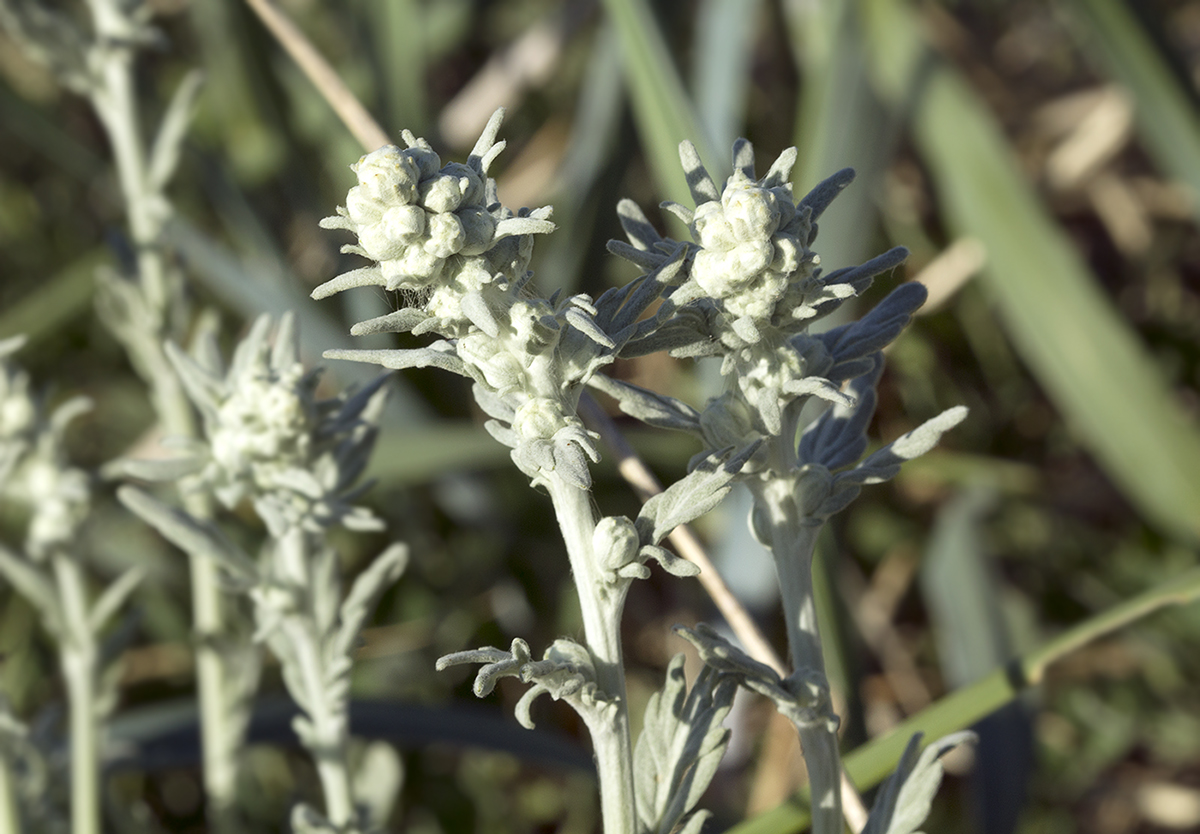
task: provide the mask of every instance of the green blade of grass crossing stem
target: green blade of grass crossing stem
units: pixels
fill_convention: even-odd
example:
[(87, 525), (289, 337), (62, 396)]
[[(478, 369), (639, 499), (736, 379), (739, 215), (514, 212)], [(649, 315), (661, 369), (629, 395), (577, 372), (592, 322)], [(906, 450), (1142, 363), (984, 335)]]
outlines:
[(679, 163), (678, 146), (681, 141), (690, 139), (696, 147), (702, 161), (715, 181), (722, 182), (728, 166), (717, 163), (722, 157), (714, 152), (711, 141), (704, 134), (691, 102), (652, 13), (644, 0), (605, 0), (605, 6), (615, 27), (622, 46), (626, 81), (634, 108), (635, 117), (660, 195), (690, 207), (692, 202), (684, 173)]
[(1152, 358), (1098, 287), (1097, 282), (1027, 182), (995, 120), (967, 85), (952, 71), (927, 53), (911, 11), (897, 0), (867, 0), (863, 3), (869, 48), (876, 61), (874, 74), (881, 97), (897, 105), (910, 104), (915, 141), (930, 171), (944, 216), (957, 233), (977, 237), (986, 247), (989, 262), (983, 274), (1014, 346), (1044, 387), (1076, 435), (1149, 522), (1169, 534), (1192, 544), (1200, 539), (1200, 437), (1173, 396)]
[(1200, 218), (1200, 119), (1192, 102), (1154, 44), (1129, 10), (1127, 4), (1110, 0), (1074, 0), (1064, 3), (1083, 45), (1114, 80), (1126, 88), (1134, 104), (1138, 135), (1160, 167), (1190, 189), (1193, 209)]
[[(1026, 688), (1040, 684), (1048, 666), (1088, 643), (1137, 621), (1154, 612), (1169, 606), (1194, 604), (1200, 597), (1200, 569), (1193, 569), (1145, 591), (1090, 618), (967, 687), (957, 690), (893, 728), (890, 732), (858, 748), (843, 758), (844, 767), (851, 779), (861, 791), (878, 784), (890, 774), (912, 735), (919, 732), (931, 741), (968, 727), (1011, 701)], [(731, 828), (725, 834), (790, 834), (804, 830), (810, 822), (805, 796), (800, 795), (777, 807)]]

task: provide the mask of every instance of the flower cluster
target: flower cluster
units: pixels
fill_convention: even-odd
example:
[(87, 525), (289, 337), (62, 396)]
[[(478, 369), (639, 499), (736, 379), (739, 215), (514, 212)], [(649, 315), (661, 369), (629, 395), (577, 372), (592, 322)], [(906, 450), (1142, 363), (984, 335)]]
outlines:
[[(819, 257), (809, 248), (817, 235), (817, 218), (853, 177), (853, 171), (840, 171), (797, 202), (788, 179), (796, 158), (795, 148), (782, 153), (762, 179), (755, 179), (753, 149), (741, 139), (734, 147), (732, 175), (719, 190), (689, 143), (681, 145), (681, 156), (696, 204), (694, 212), (676, 203), (665, 206), (687, 224), (693, 239), (687, 246), (686, 280), (669, 292), (668, 311), (655, 328), (629, 345), (628, 352), (643, 353), (664, 348), (677, 356), (717, 356), (722, 359), (721, 372), (729, 382), (726, 392), (710, 401), (692, 426), (711, 449), (743, 446), (755, 438), (794, 436), (803, 404), (813, 395), (842, 408), (827, 419), (843, 419), (859, 400), (851, 381), (869, 375), (873, 386), (881, 349), (897, 336), (926, 297), (920, 284), (902, 284), (862, 320), (819, 334), (809, 333), (810, 325), (868, 287), (876, 275), (898, 265), (908, 253), (899, 247), (859, 266), (822, 274)], [(610, 243), (610, 249), (647, 269), (662, 268), (681, 244), (659, 236), (634, 204), (623, 203), (620, 216), (631, 243)], [(766, 460), (756, 460), (743, 469), (746, 475), (762, 469)], [(798, 464), (794, 454), (778, 463), (786, 467)], [(642, 395), (625, 388), (629, 400)], [(861, 418), (853, 425), (866, 429)]]
[(315, 289), (313, 298), (323, 298), (352, 287), (371, 285), (401, 291), (412, 306), (354, 326), (354, 335), (382, 332), (434, 333), (444, 338), (422, 349), (330, 351), (326, 357), (374, 362), (389, 368), (436, 366), (473, 379), (477, 400), (492, 419), (487, 428), (512, 449), (516, 464), (536, 482), (553, 472), (584, 488), (591, 482), (586, 463), (599, 458), (594, 438), (574, 414), (582, 386), (599, 366), (612, 361), (617, 343), (596, 321), (596, 308), (587, 295), (545, 299), (530, 296), (528, 266), (534, 235), (552, 231), (549, 208), (514, 213), (497, 202), (495, 181), (487, 177), (488, 167), (505, 145), (495, 141), (504, 112), (495, 113), (465, 164), (442, 165), (427, 143), (405, 132), (406, 150), (391, 145), (367, 155), (353, 167), (359, 179), (337, 216), (323, 220), (323, 226), (354, 231), (359, 243), (343, 248), (378, 262), (344, 274)]
[(90, 409), (90, 403), (85, 398), (74, 398), (58, 406), (45, 421), (30, 392), (28, 375), (8, 359), (23, 345), (23, 337), (0, 341), (0, 480), (3, 497), (23, 507), (29, 514), (24, 550), (35, 560), (43, 560), (53, 549), (71, 544), (90, 509), (90, 487), (86, 473), (70, 465), (66, 458), (62, 436), (67, 425), (76, 417)]
[(380, 523), (368, 511), (351, 503), (360, 491), (353, 486), (365, 466), (375, 436), (374, 419), (381, 405), (380, 380), (356, 393), (323, 400), (315, 395), (319, 371), (306, 372), (299, 359), (294, 317), (288, 314), (281, 319), (272, 345), (269, 338), (273, 324), (269, 316), (261, 316), (235, 350), (229, 369), (223, 369), (215, 345), (206, 344), (193, 357), (170, 345), (167, 351), (188, 393), (204, 419), (205, 440), (172, 438), (167, 441), (182, 449), (184, 455), (163, 461), (127, 461), (129, 474), (153, 480), (188, 479), (189, 488), (209, 491), (228, 508), (248, 497), (276, 536), (295, 526), (315, 531), (339, 523), (355, 529), (379, 529)]

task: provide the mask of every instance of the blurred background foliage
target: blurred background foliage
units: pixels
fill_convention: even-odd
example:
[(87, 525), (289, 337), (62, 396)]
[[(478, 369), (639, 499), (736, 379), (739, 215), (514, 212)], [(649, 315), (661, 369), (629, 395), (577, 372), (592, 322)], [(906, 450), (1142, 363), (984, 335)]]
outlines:
[[(798, 192), (848, 164), (860, 175), (823, 219), (816, 249), (833, 269), (901, 244), (913, 252), (903, 274), (883, 280), (860, 309), (905, 276), (928, 283), (932, 302), (890, 354), (874, 435), (889, 440), (954, 403), (970, 405), (970, 420), (890, 486), (871, 488), (834, 523), (824, 547), (825, 621), (850, 749), (1067, 627), (1193, 567), (1200, 530), (1200, 87), (1200, 2), (819, 0), (289, 1), (282, 4), (394, 137), (407, 127), (448, 158), (462, 158), (495, 106), (508, 107), (498, 179), (502, 201), (513, 207), (553, 204), (559, 232), (538, 244), (538, 284), (596, 294), (633, 276), (605, 250), (620, 197), (632, 197), (675, 237), (685, 233), (656, 203), (684, 197), (674, 146), (692, 138), (713, 171), (728, 174), (728, 144), (741, 134), (755, 142), (762, 167), (787, 145), (799, 146)], [(537, 647), (577, 627), (567, 571), (548, 501), (532, 492), (481, 426), (463, 382), (432, 370), (402, 376), (373, 465), (371, 501), (415, 559), (368, 633), (357, 670), (356, 697), (390, 704), (361, 714), (358, 730), (401, 751), (394, 830), (425, 832), (592, 831), (597, 821), (581, 726), (561, 704), (539, 704), (540, 754), (513, 752), (531, 739), (510, 717), (518, 686), (476, 703), (467, 671), (431, 672), (439, 654), (523, 636)], [(219, 311), (230, 341), (257, 312), (297, 310), (309, 356), (349, 343), (346, 325), (397, 303), (366, 290), (316, 305), (307, 292), (353, 262), (316, 223), (344, 199), (360, 149), (246, 6), (233, 0), (151, 0), (168, 46), (141, 59), (142, 104), (156, 113), (187, 70), (202, 67), (206, 84), (172, 192), (179, 215), (168, 240), (200, 299)], [(1200, 828), (1200, 617), (1195, 606), (1162, 612), (1053, 666), (1042, 686), (982, 723), (973, 769), (959, 761), (927, 831), (1156, 833)], [(95, 467), (148, 440), (152, 412), (122, 352), (90, 312), (94, 268), (131, 257), (103, 134), (88, 106), (0, 40), (0, 337), (25, 332), (31, 341), (20, 357), (52, 398), (86, 393), (97, 407), (71, 434), (77, 462)], [(154, 568), (137, 601), (136, 644), (125, 653), (119, 732), (143, 745), (113, 766), (112, 796), (149, 830), (203, 831), (196, 753), (177, 710), (192, 694), (184, 560), (108, 500), (94, 516), (90, 539), (98, 570), (113, 574), (134, 561)], [(784, 801), (801, 779), (794, 741), (749, 697), (733, 713), (734, 745), (707, 801), (721, 830)], [(645, 701), (680, 642), (667, 627), (716, 617), (696, 583), (655, 578), (635, 586), (625, 622), (633, 699)], [(52, 728), (63, 700), (52, 653), (20, 596), (0, 587), (0, 682), (24, 717)], [(277, 830), (290, 802), (315, 790), (312, 769), (266, 721), (246, 754), (245, 807), (265, 830)], [(782, 647), (767, 561), (755, 549), (736, 503), (702, 527), (729, 580)], [(697, 402), (716, 391), (713, 371), (655, 357), (617, 365), (614, 373)], [(685, 439), (628, 427), (635, 445), (666, 482), (678, 476), (694, 450)], [(637, 511), (630, 490), (602, 463), (595, 498), (605, 513)], [(346, 571), (359, 569), (384, 540), (345, 536)], [(363, 367), (329, 367), (331, 387), (363, 379)], [(150, 765), (150, 748), (172, 737), (170, 766)]]

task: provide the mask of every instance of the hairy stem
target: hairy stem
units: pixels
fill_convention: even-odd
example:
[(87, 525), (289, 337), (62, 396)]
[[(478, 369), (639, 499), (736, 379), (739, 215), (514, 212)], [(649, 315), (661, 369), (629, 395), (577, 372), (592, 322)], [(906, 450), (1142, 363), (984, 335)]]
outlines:
[(22, 831), (21, 818), (11, 764), (7, 756), (0, 755), (0, 830), (9, 831)]
[(582, 613), (586, 642), (596, 667), (597, 684), (604, 694), (613, 698), (612, 710), (604, 715), (610, 719), (608, 726), (590, 727), (599, 777), (604, 834), (631, 834), (635, 829), (635, 801), (631, 734), (620, 633), (621, 616), (629, 584), (611, 585), (604, 578), (593, 553), (593, 535), (596, 525), (589, 491), (569, 485), (553, 475), (548, 481), (549, 491), (568, 552)]
[[(195, 414), (163, 350), (174, 297), (169, 268), (161, 247), (161, 235), (169, 204), (151, 181), (133, 75), (134, 50), (127, 42), (127, 11), (114, 0), (91, 0), (90, 5), (97, 37), (106, 50), (98, 83), (90, 99), (107, 133), (125, 203), (131, 239), (136, 252), (137, 278), (146, 314), (147, 331), (128, 335), (122, 339), (133, 365), (149, 387), (151, 399), (165, 435), (191, 437), (196, 435)], [(203, 775), (208, 804), (221, 831), (237, 830), (233, 810), (236, 795), (239, 716), (232, 714), (230, 698), (232, 671), (218, 644), (218, 636), (227, 629), (228, 605), (220, 589), (216, 564), (204, 558), (189, 557), (191, 580), (194, 630), (197, 635), (196, 662), (197, 686), (201, 720)], [(190, 514), (200, 519), (212, 517), (210, 502), (199, 492), (185, 492), (183, 499)]]
[(829, 701), (829, 690), (817, 620), (812, 575), (812, 565), (816, 542), (821, 526), (802, 514), (795, 501), (796, 485), (791, 477), (777, 477), (764, 481), (751, 481), (750, 485), (757, 505), (762, 509), (769, 524), (769, 543), (779, 580), (793, 670), (805, 682), (819, 688), (819, 703), (814, 720), (797, 726), (812, 789), (814, 834), (841, 834), (843, 827), (841, 800), (841, 767), (836, 730), (837, 722)]
[(65, 621), (60, 652), (60, 659), (69, 701), (71, 800), (72, 834), (101, 834), (99, 783), (98, 719), (96, 708), (97, 650), (89, 623), (85, 581), (80, 564), (68, 554), (54, 554), (51, 559)]

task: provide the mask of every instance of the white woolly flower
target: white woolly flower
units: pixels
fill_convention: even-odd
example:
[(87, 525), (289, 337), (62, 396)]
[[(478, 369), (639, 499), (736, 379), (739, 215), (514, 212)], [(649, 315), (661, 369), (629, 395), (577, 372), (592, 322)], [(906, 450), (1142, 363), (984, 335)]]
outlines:
[(351, 167), (359, 179), (336, 216), (321, 220), (322, 227), (347, 229), (357, 235), (358, 245), (345, 247), (375, 261), (378, 265), (341, 276), (317, 289), (313, 296), (322, 297), (350, 286), (373, 284), (392, 290), (426, 290), (446, 281), (453, 282), (460, 270), (471, 269), (503, 272), (509, 280), (519, 280), (528, 265), (529, 246), (502, 247), (493, 259), (486, 256), (507, 238), (552, 231), (547, 209), (525, 216), (515, 216), (496, 201), (494, 182), (487, 177), (488, 166), (505, 145), (495, 140), (502, 114), (499, 110), (489, 123), (466, 164), (454, 162), (443, 166), (427, 142), (406, 131), (402, 135), (407, 148), (389, 145), (367, 154)]
[(756, 182), (739, 169), (728, 180), (719, 198), (698, 203), (689, 225), (694, 240), (701, 247), (694, 257), (691, 277), (709, 296), (722, 302), (725, 310), (734, 316), (764, 319), (771, 316), (802, 265), (814, 262), (814, 256), (805, 249), (799, 237), (801, 230), (807, 235), (807, 225), (795, 222), (798, 216), (789, 184), (778, 184), (778, 173), (774, 168), (767, 178)]
[(272, 322), (269, 316), (260, 317), (235, 351), (228, 371), (220, 367), (216, 345), (209, 343), (200, 354), (209, 357), (207, 365), (168, 344), (168, 353), (188, 394), (204, 418), (204, 439), (185, 443), (188, 456), (160, 461), (126, 461), (125, 468), (131, 475), (152, 480), (171, 480), (190, 475), (198, 487), (210, 491), (224, 506), (233, 507), (247, 497), (274, 533), (296, 527), (316, 529), (339, 523), (359, 529), (376, 529), (380, 523), (366, 510), (349, 504), (375, 433), (372, 422), (381, 402), (377, 396), (383, 378), (355, 393), (323, 401), (315, 396), (316, 372), (306, 372), (299, 358), (294, 316), (283, 316), (271, 343)]

